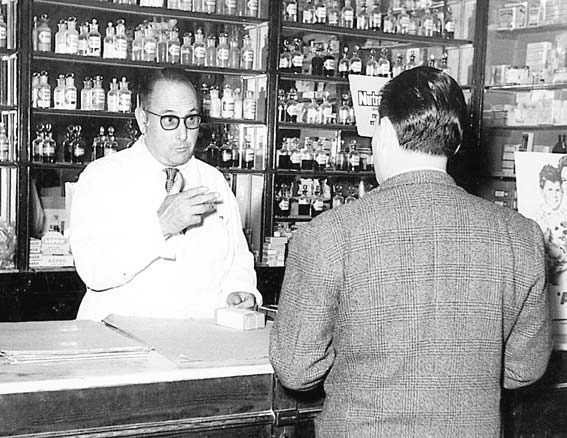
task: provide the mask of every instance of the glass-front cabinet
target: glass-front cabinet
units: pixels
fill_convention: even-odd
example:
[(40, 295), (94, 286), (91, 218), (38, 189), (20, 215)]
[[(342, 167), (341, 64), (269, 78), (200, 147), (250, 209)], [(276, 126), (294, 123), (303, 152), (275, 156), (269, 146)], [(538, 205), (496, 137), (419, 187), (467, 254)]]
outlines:
[(514, 161), (514, 152), (520, 150), (552, 152), (567, 131), (567, 9), (563, 0), (534, 0), (514, 2), (491, 0), (489, 6), (486, 58), (485, 85), (481, 140), (484, 180), (482, 186), (482, 195), (501, 205), (517, 208), (516, 187)]

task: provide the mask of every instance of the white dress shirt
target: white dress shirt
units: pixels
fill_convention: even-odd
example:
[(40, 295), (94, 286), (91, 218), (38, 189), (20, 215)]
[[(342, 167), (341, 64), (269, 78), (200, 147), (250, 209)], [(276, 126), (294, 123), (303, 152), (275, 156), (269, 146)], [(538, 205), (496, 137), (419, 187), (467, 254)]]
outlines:
[(180, 318), (193, 317), (213, 318), (215, 309), (226, 305), (226, 298), (231, 292), (240, 291), (254, 293), (258, 304), (263, 300), (257, 290), (253, 259), (244, 236), (237, 202), (221, 172), (194, 157), (178, 168), (185, 181), (184, 190), (201, 185), (219, 193), (221, 202), (215, 213), (204, 218), (202, 225), (189, 228), (186, 232), (165, 238), (159, 223), (157, 211), (166, 195), (164, 167), (151, 155), (142, 138), (130, 148), (91, 163), (81, 174), (73, 195), (70, 222), (70, 243), (77, 271), (88, 288), (76, 318), (100, 320), (110, 313), (137, 316)]

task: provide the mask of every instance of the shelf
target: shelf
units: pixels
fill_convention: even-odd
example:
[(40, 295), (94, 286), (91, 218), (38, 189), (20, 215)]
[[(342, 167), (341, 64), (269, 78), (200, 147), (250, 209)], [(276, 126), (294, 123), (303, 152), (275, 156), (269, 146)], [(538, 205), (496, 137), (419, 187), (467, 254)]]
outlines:
[(510, 126), (487, 126), (483, 123), (483, 129), (485, 129), (493, 131), (497, 130), (510, 131), (521, 131), (532, 130), (536, 131), (541, 130), (567, 130), (567, 125), (532, 125)]
[(83, 164), (75, 163), (61, 162), (51, 163), (35, 162), (30, 162), (30, 167), (34, 169), (76, 169), (81, 170), (86, 167), (88, 163)]
[(283, 122), (279, 122), (278, 125), (279, 128), (292, 129), (315, 129), (320, 130), (335, 131), (339, 130), (343, 131), (356, 132), (357, 130), (356, 125), (333, 124), (313, 124), (303, 123)]
[(0, 105), (0, 112), (8, 112), (17, 111), (17, 106), (13, 105)]
[(68, 117), (91, 118), (117, 119), (132, 120), (134, 119), (134, 113), (126, 113), (102, 111), (87, 111), (78, 109), (74, 110), (56, 109), (48, 108), (50, 109), (32, 108), (32, 113), (35, 115), (40, 115), (60, 117)]
[(272, 171), (275, 175), (282, 176), (309, 176), (313, 177), (330, 176), (341, 177), (339, 176), (357, 178), (374, 177), (376, 172), (372, 171), (368, 171), (352, 172), (346, 171), (328, 170), (322, 171), (300, 170), (290, 170), (276, 169)]
[(544, 90), (548, 90), (567, 89), (567, 81), (562, 83), (552, 83), (536, 84), (514, 85), (498, 85), (486, 86), (484, 90), (494, 90), (517, 91), (523, 91)]
[(0, 161), (0, 167), (4, 167), (17, 168), (18, 166), (18, 162), (8, 160), (6, 161)]
[(108, 67), (116, 67), (136, 69), (159, 69), (167, 67), (175, 67), (182, 68), (186, 71), (192, 73), (215, 74), (222, 75), (245, 76), (258, 77), (267, 73), (264, 71), (209, 67), (193, 66), (180, 64), (134, 61), (130, 60), (105, 58), (63, 54), (48, 52), (33, 52), (33, 61), (62, 62), (98, 65)]
[(221, 168), (217, 167), (217, 169), (223, 173), (228, 174), (238, 174), (259, 175), (264, 175), (265, 171), (260, 169), (251, 169), (229, 168)]
[(337, 36), (338, 38), (345, 37), (390, 41), (404, 43), (418, 44), (432, 46), (436, 45), (447, 46), (459, 46), (473, 44), (472, 40), (451, 39), (447, 39), (439, 37), (426, 37), (414, 35), (405, 35), (393, 33), (385, 33), (381, 31), (365, 30), (360, 30), (335, 26), (330, 26), (322, 24), (311, 24), (284, 22), (282, 25), (282, 31), (289, 31), (297, 33), (322, 33)]
[(511, 29), (495, 30), (501, 36), (505, 36), (507, 35), (515, 37), (519, 34), (526, 33), (541, 33), (557, 31), (567, 31), (567, 23), (560, 24), (548, 24), (539, 26)]
[(0, 48), (0, 58), (3, 58), (12, 56), (17, 54), (17, 49), (10, 49)]
[(307, 222), (313, 219), (313, 217), (309, 216), (289, 216), (287, 217), (275, 216), (273, 221), (282, 222)]
[(485, 175), (482, 177), (487, 178), (497, 178), (509, 180), (514, 180), (516, 179), (516, 175), (515, 174), (511, 174), (495, 172), (489, 175)]
[(67, 8), (78, 8), (87, 9), (90, 15), (94, 11), (98, 11), (110, 13), (120, 13), (125, 15), (134, 16), (169, 18), (183, 19), (200, 22), (241, 25), (252, 24), (261, 24), (267, 22), (268, 18), (247, 17), (211, 14), (185, 11), (174, 9), (147, 7), (143, 7), (135, 5), (124, 5), (100, 1), (86, 0), (34, 0), (35, 5), (59, 6)]
[(320, 82), (329, 83), (349, 84), (348, 78), (344, 78), (336, 76), (331, 77), (323, 76), (317, 76), (309, 74), (301, 74), (285, 72), (279, 72), (279, 78), (285, 80), (292, 80)]
[(202, 123), (203, 125), (208, 124), (230, 124), (253, 125), (265, 125), (265, 122), (263, 121), (244, 119), (238, 119), (216, 118), (212, 118), (204, 117)]

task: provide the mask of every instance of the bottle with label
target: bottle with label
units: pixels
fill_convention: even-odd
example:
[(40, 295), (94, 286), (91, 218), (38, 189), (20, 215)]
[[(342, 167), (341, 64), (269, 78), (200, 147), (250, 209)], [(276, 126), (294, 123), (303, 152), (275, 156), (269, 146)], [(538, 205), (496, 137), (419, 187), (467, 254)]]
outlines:
[(156, 61), (157, 55), (157, 41), (155, 33), (151, 27), (148, 24), (144, 29), (142, 44), (142, 61), (147, 62), (152, 62)]
[(105, 153), (105, 145), (106, 141), (105, 130), (102, 125), (99, 129), (99, 134), (93, 139), (92, 150), (92, 156), (91, 161), (104, 157)]
[(67, 128), (64, 138), (62, 142), (63, 156), (64, 162), (73, 162), (73, 146), (72, 144), (74, 132), (74, 126), (70, 125)]
[(413, 53), (410, 54), (410, 59), (407, 65), (406, 70), (410, 70), (418, 66), (415, 60), (415, 54)]
[(51, 124), (45, 124), (45, 131), (46, 129), (45, 136), (43, 142), (43, 163), (56, 163), (56, 143), (52, 136), (51, 128)]
[(76, 17), (69, 17), (66, 22), (67, 29), (65, 34), (66, 38), (65, 45), (66, 52), (64, 53), (71, 54), (78, 54), (78, 32), (76, 28), (77, 21)]
[(228, 135), (225, 135), (223, 139), (222, 144), (220, 148), (220, 168), (229, 168), (233, 166), (232, 155), (232, 149), (231, 140)]
[(214, 118), (220, 118), (221, 116), (222, 107), (221, 100), (219, 96), (219, 90), (217, 86), (212, 86), (210, 90), (210, 98), (209, 117)]
[(58, 23), (58, 29), (54, 36), (55, 42), (55, 53), (63, 54), (67, 53), (66, 42), (67, 22), (62, 18)]
[(217, 62), (216, 47), (216, 38), (214, 35), (210, 35), (206, 38), (205, 57), (205, 66), (211, 67), (215, 67)]
[(398, 53), (397, 58), (396, 56), (396, 61), (392, 69), (392, 76), (395, 77), (402, 73), (405, 69), (405, 67), (403, 61), (403, 57), (402, 53)]
[(105, 92), (103, 88), (103, 77), (100, 75), (96, 75), (93, 80), (92, 97), (92, 109), (95, 111), (105, 111)]
[(289, 187), (286, 183), (282, 183), (278, 192), (276, 199), (276, 211), (278, 216), (284, 217), (288, 217), (290, 213), (290, 198)]
[(445, 73), (449, 75), (451, 75), (451, 71), (448, 65), (448, 54), (445, 50), (442, 54), (441, 64), (440, 69)]
[(218, 45), (216, 49), (216, 63), (217, 67), (221, 68), (225, 68), (229, 67), (229, 56), (228, 33), (221, 33), (219, 36), (219, 41)]
[(393, 12), (392, 8), (388, 8), (388, 14), (383, 17), (382, 31), (385, 33), (396, 33), (397, 29), (397, 20)]
[(143, 37), (144, 33), (142, 29), (139, 28), (134, 31), (134, 38), (132, 42), (131, 57), (132, 61), (143, 61), (143, 45), (144, 39)]
[(348, 155), (345, 151), (344, 140), (341, 140), (341, 145), (335, 157), (335, 170), (340, 171), (347, 171), (349, 166), (348, 159)]
[(365, 75), (370, 76), (378, 76), (379, 74), (379, 67), (378, 63), (375, 58), (376, 49), (371, 49), (370, 53), (370, 57), (368, 61), (367, 62), (365, 69)]
[(318, 140), (316, 145), (314, 153), (314, 169), (318, 171), (325, 171), (327, 168), (329, 157), (323, 146), (322, 140)]
[(326, 23), (327, 15), (327, 5), (326, 0), (316, 0), (315, 5), (315, 23), (320, 24), (324, 24)]
[(342, 101), (341, 105), (338, 110), (338, 120), (337, 120), (339, 124), (346, 124), (346, 125), (350, 124), (350, 115), (351, 109), (349, 105), (348, 106), (348, 101), (349, 97), (348, 94), (343, 94), (342, 97)]
[(408, 34), (413, 35), (418, 35), (419, 33), (420, 24), (420, 20), (415, 10), (412, 10), (410, 14), (410, 19), (408, 27)]
[(329, 77), (333, 77), (335, 75), (336, 61), (334, 54), (333, 56), (331, 45), (327, 43), (327, 52), (323, 59), (323, 66), (322, 70), (323, 76)]
[(313, 150), (311, 138), (307, 137), (305, 139), (304, 146), (301, 150), (301, 170), (313, 170)]
[(362, 64), (362, 60), (359, 55), (360, 46), (356, 45), (355, 45), (353, 49), (353, 52), (349, 62), (349, 74), (362, 74), (362, 70), (363, 66)]
[(243, 149), (242, 164), (242, 169), (253, 169), (255, 164), (255, 152), (250, 139), (247, 135), (245, 139), (245, 144)]
[(39, 92), (39, 73), (37, 72), (33, 72), (31, 80), (31, 102), (32, 108), (37, 108), (38, 106)]
[(302, 23), (307, 24), (313, 24), (316, 22), (316, 18), (315, 7), (313, 3), (313, 0), (306, 0), (302, 13)]
[(321, 124), (321, 113), (319, 105), (317, 103), (316, 98), (314, 95), (311, 100), (304, 108), (304, 118), (303, 122), (310, 124)]
[(289, 142), (289, 138), (282, 138), (282, 147), (276, 151), (276, 165), (278, 169), (282, 169), (286, 170), (290, 169), (290, 157)]
[(336, 117), (333, 105), (329, 101), (329, 91), (325, 91), (322, 98), (323, 100), (319, 107), (320, 117), (320, 123), (326, 124), (330, 124), (334, 123)]
[(340, 20), (341, 12), (338, 6), (338, 1), (336, 0), (331, 0), (330, 3), (329, 7), (327, 9), (327, 24), (331, 26), (339, 26), (340, 22)]
[(81, 110), (85, 110), (89, 111), (92, 110), (92, 91), (93, 83), (90, 77), (86, 77), (83, 81), (83, 87), (81, 91)]
[(344, 204), (345, 202), (344, 196), (342, 194), (343, 187), (339, 184), (337, 184), (333, 186), (334, 195), (331, 202), (332, 208), (335, 208), (340, 206)]
[(428, 37), (432, 37), (433, 35), (434, 21), (433, 16), (429, 7), (427, 7), (421, 19), (421, 25), (419, 34)]
[(71, 141), (73, 153), (72, 156), (72, 162), (74, 163), (83, 164), (87, 161), (86, 145), (80, 134), (81, 130), (81, 126), (74, 127), (72, 138)]
[(128, 83), (126, 77), (122, 77), (119, 84), (118, 97), (119, 101), (118, 106), (118, 111), (124, 113), (128, 113), (132, 111), (132, 93), (128, 87)]
[(249, 17), (257, 17), (258, 15), (259, 4), (259, 0), (246, 0), (245, 15)]
[(247, 70), (252, 70), (254, 67), (255, 53), (251, 38), (249, 34), (246, 34), (243, 39), (242, 55), (241, 64), (241, 68)]
[(193, 44), (193, 64), (199, 66), (205, 66), (206, 51), (203, 30), (199, 28), (195, 33), (195, 40)]
[(38, 51), (43, 52), (51, 52), (52, 48), (51, 37), (51, 30), (49, 26), (49, 19), (47, 14), (41, 14), (38, 27), (38, 42), (37, 47)]
[(285, 108), (286, 122), (294, 123), (298, 122), (299, 109), (299, 105), (297, 101), (297, 91), (293, 88), (289, 91), (288, 95)]
[(233, 118), (236, 119), (243, 119), (243, 101), (242, 94), (240, 88), (236, 88), (233, 92), (234, 106), (234, 114)]
[(246, 97), (243, 102), (243, 119), (250, 120), (256, 120), (256, 107), (257, 105), (255, 96), (253, 91), (247, 90)]
[(357, 29), (362, 30), (368, 30), (369, 28), (369, 16), (365, 2), (363, 2), (358, 10), (357, 17)]
[(112, 78), (109, 90), (107, 94), (107, 110), (110, 112), (118, 112), (119, 104), (118, 87), (118, 83), (116, 78)]
[(410, 16), (407, 12), (406, 6), (402, 6), (400, 14), (398, 15), (397, 22), (398, 24), (397, 29), (397, 33), (403, 34), (407, 34), (409, 33), (410, 21)]
[(341, 15), (340, 24), (341, 27), (349, 28), (353, 28), (354, 26), (354, 10), (351, 5), (351, 0), (345, 0), (344, 5), (341, 11)]
[(338, 68), (337, 66), (338, 74), (340, 77), (347, 78), (350, 68), (350, 60), (348, 57), (348, 53), (349, 51), (348, 46), (345, 45), (343, 48), (343, 52), (342, 57), (338, 62)]
[(435, 68), (437, 67), (437, 62), (434, 54), (431, 54), (427, 64), (428, 67)]
[(115, 127), (111, 126), (108, 129), (108, 134), (104, 147), (104, 156), (107, 156), (112, 154), (118, 152), (118, 144), (115, 139), (114, 132), (114, 128)]
[(391, 66), (389, 58), (389, 49), (385, 48), (384, 47), (381, 51), (380, 57), (378, 61), (378, 76), (386, 78), (390, 78), (390, 70)]
[(220, 165), (220, 149), (217, 144), (217, 140), (215, 132), (211, 132), (211, 139), (206, 149), (206, 161), (211, 165), (217, 167)]
[(101, 35), (98, 29), (98, 22), (94, 17), (89, 25), (88, 41), (87, 39), (88, 47), (88, 56), (97, 57), (101, 57), (101, 44), (102, 46)]
[(433, 36), (436, 37), (442, 37), (443, 33), (442, 32), (443, 22), (442, 11), (434, 11), (432, 12), (433, 20)]
[(294, 137), (291, 141), (290, 160), (290, 169), (293, 170), (300, 170), (301, 168), (301, 158), (302, 160), (301, 152), (299, 148), (299, 139), (295, 138)]
[(224, 0), (224, 14), (226, 15), (233, 16), (237, 15), (237, 0)]
[(120, 19), (116, 21), (115, 37), (114, 40), (114, 45), (113, 50), (114, 58), (119, 59), (127, 59), (128, 47), (127, 37), (125, 33), (125, 23), (123, 19)]
[(300, 39), (296, 38), (293, 41), (293, 50), (291, 53), (291, 62), (290, 71), (293, 73), (298, 73), (298, 74), (302, 73), (304, 57), (302, 50), (302, 43)]
[(307, 184), (303, 184), (301, 188), (301, 194), (298, 200), (298, 216), (310, 216), (311, 210), (311, 198), (308, 194), (308, 188)]
[(65, 87), (64, 108), (69, 110), (73, 110), (77, 109), (77, 89), (74, 82), (74, 73), (68, 73), (65, 78)]
[(232, 137), (230, 145), (231, 149), (231, 155), (232, 167), (236, 168), (240, 168), (241, 167), (240, 156), (240, 150), (238, 142), (233, 138)]
[(373, 5), (370, 10), (369, 15), (369, 21), (370, 19), (369, 26), (371, 30), (380, 31), (382, 28), (382, 13), (380, 4), (380, 0), (374, 0)]
[(114, 50), (115, 44), (115, 36), (116, 32), (112, 22), (109, 21), (105, 30), (105, 36), (103, 42), (103, 49), (102, 54), (103, 58), (108, 59), (115, 58)]
[(284, 2), (283, 13), (283, 17), (284, 21), (293, 22), (297, 22), (297, 0), (285, 0)]
[(310, 49), (311, 57), (311, 74), (315, 76), (321, 76), (323, 73), (323, 58), (320, 53), (315, 47), (312, 40), (311, 43)]
[(43, 125), (41, 124), (36, 126), (36, 136), (32, 142), (32, 157), (33, 161), (39, 162), (43, 162)]
[(38, 29), (39, 23), (38, 18), (37, 16), (33, 16), (32, 37), (32, 50), (34, 51), (38, 51)]
[(53, 91), (53, 107), (56, 109), (65, 109), (65, 78), (64, 74), (59, 74), (56, 80), (56, 86)]
[(0, 122), (0, 161), (7, 161), (9, 160), (10, 152), (10, 143), (8, 137), (6, 133), (6, 128), (4, 122)]
[(314, 194), (311, 205), (311, 217), (315, 217), (325, 211), (324, 199), (321, 192), (321, 188), (319, 184), (316, 184), (314, 190)]
[(288, 40), (284, 40), (283, 45), (282, 51), (280, 52), (279, 63), (279, 71), (282, 72), (287, 72), (291, 71), (291, 53), (289, 47), (290, 47), (290, 43)]
[[(204, 1), (205, 11), (203, 11), (209, 14), (215, 14), (216, 12), (217, 4), (217, 0), (206, 0)], [(222, 2), (222, 0), (219, 0), (219, 2)]]
[(192, 34), (189, 32), (185, 32), (182, 38), (183, 43), (180, 48), (180, 63), (184, 65), (191, 65), (193, 61), (193, 48), (191, 40), (192, 40)]
[(444, 37), (447, 39), (452, 39), (454, 38), (455, 30), (455, 22), (453, 17), (452, 10), (450, 6), (447, 6), (445, 16), (444, 33)]
[(349, 145), (348, 164), (348, 170), (352, 172), (359, 172), (360, 170), (360, 155), (357, 149), (357, 147), (356, 140), (352, 140)]
[(233, 96), (233, 91), (230, 84), (226, 84), (223, 90), (223, 95), (221, 101), (221, 117), (229, 119), (233, 119), (235, 115), (235, 100)]
[(38, 96), (38, 100), (37, 104), (38, 108), (50, 108), (51, 102), (51, 88), (48, 81), (48, 75), (47, 71), (42, 71), (39, 77)]
[(552, 153), (567, 154), (567, 143), (566, 141), (567, 135), (563, 134), (559, 134), (557, 143), (553, 146)]
[(168, 56), (168, 39), (167, 34), (165, 30), (161, 30), (157, 32), (156, 55), (156, 62), (161, 63), (166, 63)]
[(239, 45), (237, 37), (232, 37), (229, 42), (229, 52), (228, 67), (234, 69), (240, 69), (240, 62), (241, 54)]
[(80, 24), (79, 28), (78, 43), (78, 47), (77, 54), (81, 56), (89, 56), (88, 38), (89, 24), (86, 22)]
[(348, 190), (348, 194), (346, 198), (345, 199), (345, 204), (348, 204), (357, 200), (357, 196), (356, 189), (354, 186), (349, 186)]

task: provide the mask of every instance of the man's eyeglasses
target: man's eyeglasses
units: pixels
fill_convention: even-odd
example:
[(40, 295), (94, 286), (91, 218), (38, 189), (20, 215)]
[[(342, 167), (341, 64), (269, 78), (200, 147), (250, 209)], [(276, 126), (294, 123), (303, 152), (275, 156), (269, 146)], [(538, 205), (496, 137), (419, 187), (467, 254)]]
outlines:
[(147, 113), (154, 115), (160, 118), (160, 123), (161, 127), (165, 130), (174, 130), (178, 128), (181, 119), (183, 119), (185, 127), (190, 130), (198, 128), (200, 126), (202, 118), (200, 114), (192, 114), (185, 117), (181, 118), (175, 115), (161, 115), (145, 109)]

